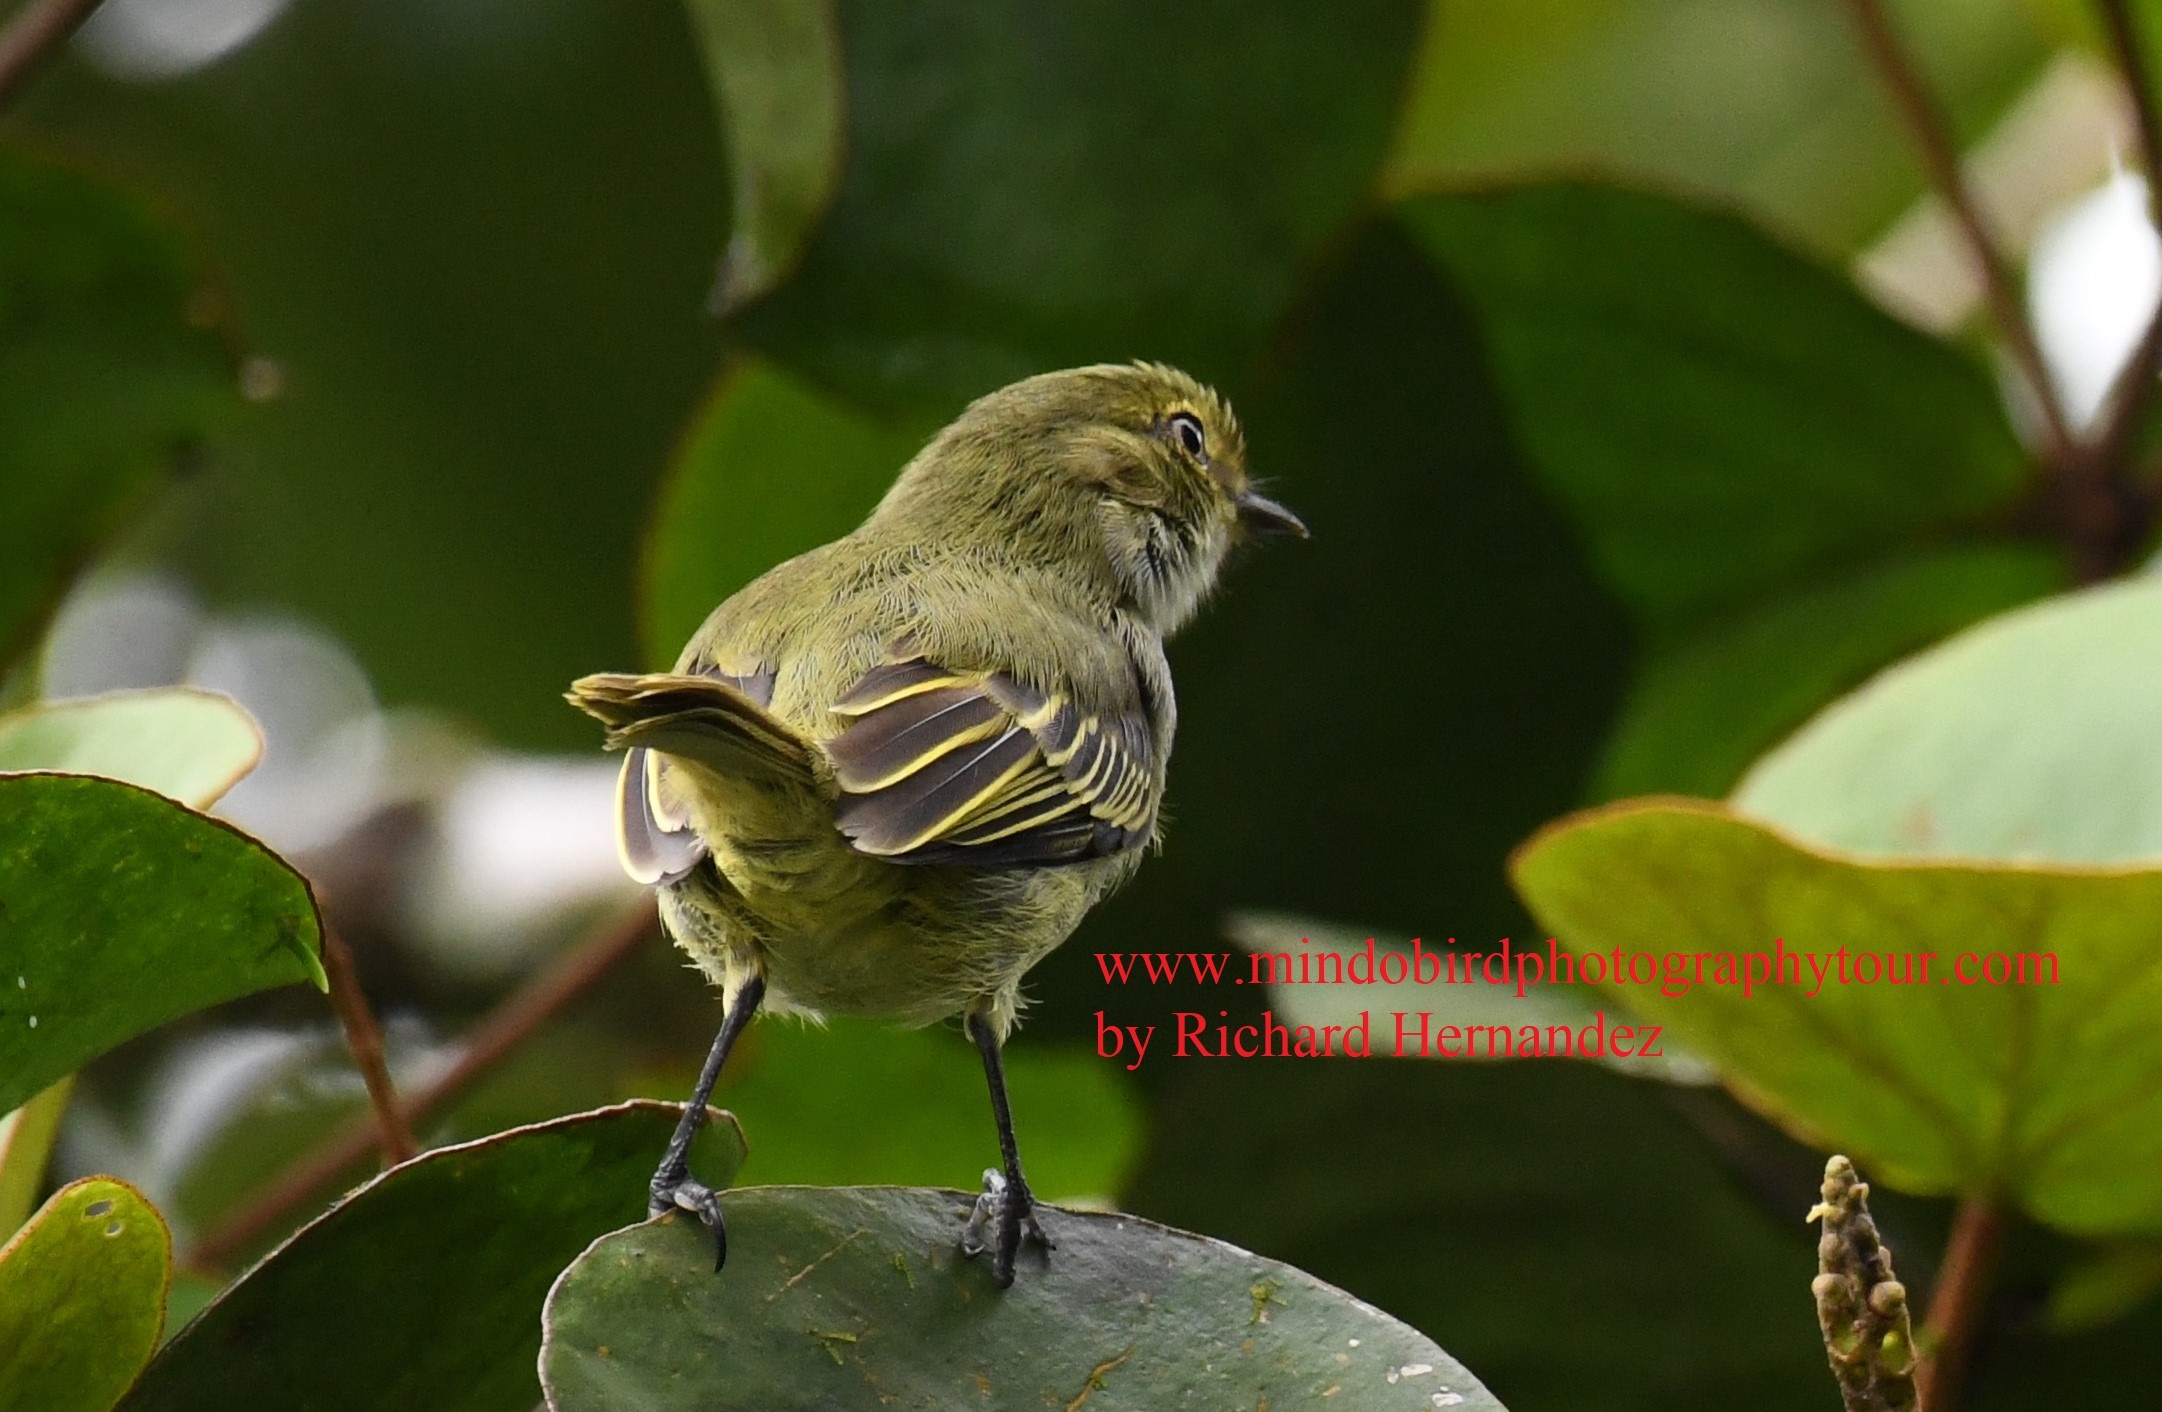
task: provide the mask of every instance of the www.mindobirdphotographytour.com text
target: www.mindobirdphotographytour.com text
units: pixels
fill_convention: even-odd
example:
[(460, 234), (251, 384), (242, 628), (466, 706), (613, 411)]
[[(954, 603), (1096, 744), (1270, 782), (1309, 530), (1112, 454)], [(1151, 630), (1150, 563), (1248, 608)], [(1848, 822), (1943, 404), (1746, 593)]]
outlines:
[[(1599, 1009), (1518, 1020), (1500, 1008), (1562, 987), (1623, 994), (1636, 987), (1675, 1002), (1702, 988), (1751, 1001), (1771, 995), (1807, 1004), (1832, 987), (1973, 987), (2058, 985), (2058, 958), (2053, 952), (1863, 952), (1795, 950), (1777, 937), (1763, 950), (1734, 952), (1571, 951), (1554, 939), (1519, 949), (1507, 937), (1483, 949), (1413, 940), (1403, 947), (1367, 940), (1349, 948), (1315, 947), (1303, 936), (1297, 949), (1189, 952), (1097, 952), (1094, 957), (1106, 987), (1260, 986), (1280, 996), (1311, 986), (1387, 990), (1390, 1002), (1402, 1002), (1405, 990), (1433, 992), (1435, 1009), (1332, 1006), (1337, 1024), (1279, 1017), (1277, 1010), (1175, 1010), (1164, 1023), (1133, 1024), (1102, 1009), (1095, 1013), (1097, 1053), (1132, 1070), (1151, 1058), (1499, 1058), (1544, 1057), (1655, 1059), (1666, 1057), (1664, 1025)], [(1447, 1002), (1469, 987), (1480, 993), (1470, 1013)]]

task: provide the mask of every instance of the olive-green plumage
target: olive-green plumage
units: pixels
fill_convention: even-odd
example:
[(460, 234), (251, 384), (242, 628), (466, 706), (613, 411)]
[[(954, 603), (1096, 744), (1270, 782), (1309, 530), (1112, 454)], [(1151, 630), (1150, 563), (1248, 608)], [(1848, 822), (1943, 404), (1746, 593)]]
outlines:
[[(664, 915), (676, 940), (731, 992), (755, 969), (768, 976), (767, 1004), (814, 1014), (883, 1015), (926, 1024), (980, 1006), (1009, 1028), (1023, 972), (1071, 933), (1088, 909), (1130, 875), (1153, 837), (1177, 716), (1162, 642), (1203, 600), (1241, 526), (1295, 523), (1251, 491), (1240, 427), (1220, 396), (1168, 367), (1098, 366), (1032, 378), (978, 400), (910, 462), (867, 522), (852, 534), (777, 566), (718, 607), (682, 652), (674, 676), (584, 678), (571, 699), (614, 727), (611, 743), (657, 749), (657, 780), (630, 780), (627, 804), (689, 831), (711, 861), (663, 888)], [(906, 837), (851, 838), (840, 825), (877, 812), (832, 753), (870, 718), (836, 708), (876, 667), (920, 661), (935, 689), (960, 697), (1010, 682), (1011, 701), (933, 721), (910, 732), (922, 778), (957, 769), (1016, 721), (1010, 704), (1063, 707), (1108, 739), (1096, 777), (1130, 777), (1118, 838), (1074, 838), (1116, 803), (1050, 777), (1041, 740), (1021, 727), (993, 763), (1026, 753), (1036, 772), (1039, 813), (1060, 807), (1069, 857), (1049, 841), (1032, 856), (1005, 839), (935, 850), (918, 834), (967, 820), (927, 818)], [(804, 745), (787, 766), (743, 746), (741, 717)], [(975, 734), (955, 745), (943, 721), (965, 722)], [(703, 705), (668, 699), (670, 685)]]
[(797, 1013), (884, 1016), (922, 1024), (965, 1013), (1001, 1042), (1015, 1019), (1022, 976), (1134, 870), (1154, 840), (1177, 716), (1163, 644), (1209, 594), (1227, 551), (1244, 533), (1304, 530), (1251, 486), (1241, 428), (1220, 396), (1171, 368), (1145, 364), (1083, 368), (1031, 378), (977, 400), (903, 468), (890, 492), (856, 532), (777, 566), (715, 609), (667, 675), (584, 677), (569, 698), (610, 726), (609, 744), (628, 748), (621, 794), (623, 856), (633, 875), (658, 885), (668, 931), (731, 994)]

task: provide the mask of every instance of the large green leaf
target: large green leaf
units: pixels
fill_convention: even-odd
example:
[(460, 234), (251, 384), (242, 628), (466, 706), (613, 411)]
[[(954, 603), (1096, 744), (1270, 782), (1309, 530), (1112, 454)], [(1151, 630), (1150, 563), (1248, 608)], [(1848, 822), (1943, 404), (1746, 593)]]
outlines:
[(1753, 767), (1734, 795), (1735, 804), (1821, 844), (1875, 854), (2106, 863), (2162, 859), (2162, 665), (2153, 647), (2162, 639), (2162, 577), (2147, 576), (2058, 598), (1985, 622), (1931, 651), (1900, 664), (1833, 706)]
[(1670, 629), (1805, 578), (1882, 554), (1915, 538), (2005, 509), (2027, 481), (2026, 462), (1985, 372), (1968, 358), (1904, 326), (1866, 302), (1841, 275), (1803, 260), (1735, 217), (1598, 184), (1552, 184), (1467, 195), (1417, 197), (1398, 206), (1399, 217), (1475, 306), (1519, 437), (1540, 477), (1572, 510), (1604, 575), (1654, 627)]
[(109, 1177), (90, 1177), (63, 1187), (0, 1252), (0, 1407), (27, 1412), (109, 1412), (157, 1346), (171, 1257), (170, 1238), (158, 1213), (128, 1184)]
[(218, 340), (187, 318), (191, 279), (171, 238), (129, 200), (81, 175), (0, 154), (0, 403), (11, 410), (0, 422), (0, 664), (24, 648), (75, 567), (155, 483), (177, 450), (200, 434), (232, 394), (232, 378)]
[(111, 780), (60, 774), (0, 775), (0, 1088), (0, 1112), (14, 1107), (55, 1080), (125, 1039), (212, 1004), (273, 986), (309, 981), (322, 986), (319, 919), (307, 883), (289, 866), (239, 831), (145, 789)]
[[(1923, 173), (1843, 8), (1813, 0), (1513, 0), (1506, 4), (1437, 4), (1389, 171), (1393, 189), (1598, 169), (1650, 184), (1719, 194), (1837, 256), (1849, 254), (1881, 231), (1923, 188)], [(1949, 105), (1960, 138), (1975, 138), (2041, 70), (2053, 51), (2054, 27), (2022, 0), (1904, 0), (1890, 7), (1934, 94)]]
[(112, 777), (150, 788), (196, 808), (207, 809), (259, 762), (263, 746), (262, 734), (251, 717), (228, 697), (185, 687), (112, 693), (93, 698), (46, 703), (0, 716), (0, 772), (48, 770)]
[[(1853, 1154), (1866, 1171), (1905, 1190), (2000, 1197), (2063, 1229), (2089, 1235), (2162, 1230), (2162, 1044), (2150, 1019), (2162, 998), (2162, 955), (2152, 943), (2162, 919), (2162, 871), (1870, 862), (1818, 852), (1710, 803), (1652, 802), (1617, 805), (1562, 821), (1530, 840), (1512, 863), (1513, 880), (1544, 925), (1584, 956), (1647, 953), (1661, 983), (1617, 986), (1619, 998), (1712, 1061), (1734, 1090), (1813, 1142)], [(1792, 985), (1691, 984), (1696, 954), (1757, 953), (1764, 974), (1776, 969), (1775, 940), (1795, 962)]]
[(1241, 368), (1293, 296), (1300, 269), (1368, 194), (1389, 139), (1423, 10), (1417, 0), (1351, 0), (1323, 7), (1292, 0), (1182, 5), (1174, 25), (1148, 0), (1120, 0), (1079, 10), (947, 0), (905, 5), (849, 0), (836, 5), (847, 81), (847, 157), (837, 196), (794, 277), (738, 321), (755, 345), (874, 406), (956, 411), (963, 399), (1046, 367), (1147, 355), (1220, 377)]
[(647, 659), (667, 667), (712, 608), (775, 564), (852, 531), (872, 508), (923, 438), (885, 429), (760, 358), (737, 359), (717, 382), (672, 468), (646, 537), (641, 573)]
[[(643, 1216), (648, 1179), (682, 1109), (674, 1105), (639, 1100), (429, 1152), (371, 1180), (305, 1227), (224, 1292), (160, 1352), (123, 1405), (129, 1411), (273, 1407), (305, 1412), (374, 1412), (393, 1407), (457, 1408), (461, 1412), (529, 1412), (539, 1398), (534, 1372), (543, 1297), (556, 1274), (601, 1233)], [(707, 1181), (723, 1185), (743, 1159), (742, 1133), (724, 1115), (702, 1135), (693, 1168)]]
[(1045, 1260), (1025, 1256), (1014, 1287), (998, 1292), (982, 1262), (960, 1258), (956, 1240), (972, 1198), (957, 1192), (899, 1188), (749, 1188), (730, 1195), (731, 1267), (715, 1277), (701, 1231), (669, 1218), (596, 1241), (549, 1294), (542, 1373), (554, 1412), (880, 1406), (1177, 1408), (1330, 1406), (1500, 1409), (1475, 1378), (1419, 1332), (1297, 1270), (1219, 1242), (1118, 1214), (1041, 1213), (1057, 1249)]
[(715, 301), (724, 311), (765, 292), (788, 273), (833, 192), (841, 168), (843, 123), (839, 41), (829, 0), (686, 0), (686, 8), (701, 44), (730, 159), (734, 226), (715, 291)]

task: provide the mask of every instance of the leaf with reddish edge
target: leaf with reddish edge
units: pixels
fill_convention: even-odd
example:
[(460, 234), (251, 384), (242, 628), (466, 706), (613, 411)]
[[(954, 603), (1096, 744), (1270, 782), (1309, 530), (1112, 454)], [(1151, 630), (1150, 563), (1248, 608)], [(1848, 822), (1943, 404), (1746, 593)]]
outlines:
[[(363, 1412), (395, 1407), (455, 1407), (464, 1412), (528, 1412), (540, 1398), (535, 1372), (543, 1297), (558, 1272), (598, 1235), (644, 1216), (649, 1177), (682, 1111), (679, 1105), (639, 1100), (431, 1151), (374, 1178), (304, 1227), (224, 1292), (159, 1353), (122, 1406), (128, 1412), (266, 1407)], [(693, 1168), (715, 1187), (731, 1179), (746, 1150), (733, 1119), (722, 1113), (702, 1133)]]

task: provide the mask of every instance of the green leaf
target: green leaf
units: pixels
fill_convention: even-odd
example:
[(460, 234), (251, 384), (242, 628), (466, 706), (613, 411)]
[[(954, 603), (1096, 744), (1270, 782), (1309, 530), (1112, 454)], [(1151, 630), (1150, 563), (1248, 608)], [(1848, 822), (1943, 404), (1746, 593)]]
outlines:
[(45, 1174), (72, 1089), (73, 1077), (62, 1077), (12, 1111), (0, 1116), (0, 1238), (13, 1233), (31, 1213), (44, 1186)]
[(1991, 620), (1897, 666), (1826, 710), (1752, 769), (1734, 794), (1735, 805), (1824, 845), (1875, 854), (2123, 864), (2162, 858), (2162, 756), (2154, 748), (2162, 723), (2162, 667), (2151, 648), (2162, 632), (2162, 577), (2143, 577), (2050, 600)]
[(1273, 1406), (1391, 1406), (1500, 1408), (1474, 1377), (1418, 1332), (1299, 1271), (1222, 1243), (1117, 1214), (1040, 1213), (1057, 1250), (1044, 1259), (1025, 1254), (1014, 1287), (998, 1292), (983, 1262), (960, 1258), (956, 1244), (971, 1196), (916, 1188), (747, 1188), (728, 1197), (731, 1265), (716, 1278), (700, 1231), (668, 1217), (598, 1240), (566, 1273), (549, 1296), (541, 1373), (554, 1412), (885, 1405), (1055, 1407)]
[(42, 1412), (108, 1412), (148, 1359), (159, 1337), (170, 1264), (170, 1239), (160, 1215), (131, 1186), (111, 1177), (90, 1177), (60, 1189), (0, 1253), (0, 1406)]
[(145, 789), (111, 780), (59, 774), (0, 775), (0, 1081), (0, 1112), (15, 1106), (84, 1062), (135, 1035), (218, 1002), (270, 987), (306, 981), (322, 986), (319, 921), (308, 885), (290, 866), (240, 832)]
[[(45, 703), (0, 716), (0, 772), (47, 770), (104, 775), (156, 790), (199, 808), (207, 808), (256, 764), (264, 747), (261, 733), (248, 713), (224, 696), (183, 687), (134, 692), (118, 692), (91, 699)], [(61, 1078), (16, 1112), (0, 1117), (0, 1233), (14, 1230), (28, 1213), (38, 1191), (69, 1095), (68, 1081)]]
[(700, 42), (730, 159), (734, 227), (715, 292), (715, 303), (726, 312), (769, 290), (791, 270), (809, 233), (832, 196), (841, 170), (843, 125), (840, 42), (828, 0), (686, 0), (687, 11)]
[(850, 532), (861, 523), (924, 438), (887, 430), (761, 359), (744, 357), (730, 366), (713, 389), (671, 470), (647, 536), (641, 569), (647, 659), (665, 667), (714, 607), (775, 564)]
[[(1390, 166), (1392, 190), (1520, 177), (1528, 172), (1604, 171), (1647, 185), (1718, 194), (1838, 257), (1854, 253), (1924, 191), (1923, 175), (1845, 12), (1813, 0), (1517, 0), (1510, 4), (1436, 6)], [(1908, 48), (1924, 66), (1930, 92), (1949, 107), (1961, 144), (1980, 135), (2043, 70), (2057, 39), (2032, 5), (2013, 0), (1904, 0), (1893, 8)]]
[[(1560, 821), (1526, 843), (1511, 865), (1516, 886), (1545, 926), (1579, 953), (1649, 953), (1661, 983), (1615, 986), (1617, 997), (1714, 1063), (1735, 1092), (1814, 1144), (1845, 1152), (1887, 1184), (1922, 1193), (1990, 1194), (2074, 1234), (2117, 1234), (2162, 1226), (2162, 1050), (2150, 1016), (2162, 1001), (2162, 957), (2152, 940), (2162, 909), (2162, 871), (1868, 862), (1814, 851), (1711, 803), (1656, 801), (1612, 806)], [(1792, 985), (1688, 984), (1696, 953), (1759, 953), (1769, 975), (1775, 939), (1794, 957)]]
[(793, 277), (737, 321), (753, 343), (782, 362), (879, 410), (930, 408), (943, 419), (969, 397), (1044, 368), (1147, 355), (1214, 377), (1241, 368), (1293, 298), (1302, 269), (1367, 197), (1384, 154), (1425, 7), (1416, 0), (1351, 0), (1323, 7), (1291, 0), (1182, 6), (1174, 28), (1148, 0), (1119, 0), (1078, 11), (942, 0), (898, 6), (875, 0), (844, 0), (836, 6), (847, 82), (848, 149), (838, 194)]
[(45, 703), (0, 716), (0, 772), (46, 770), (107, 776), (152, 789), (193, 807), (206, 810), (256, 765), (264, 748), (261, 732), (251, 717), (231, 699), (217, 693), (178, 687), (111, 693), (93, 698)]
[(217, 339), (188, 319), (190, 277), (172, 239), (128, 199), (80, 174), (0, 154), (0, 404), (12, 409), (0, 423), (0, 664), (10, 661), (28, 644), (76, 567), (154, 485), (177, 450), (201, 434), (233, 397), (230, 371)]
[(1725, 794), (1755, 759), (1839, 693), (1857, 685), (1875, 669), (1990, 614), (2061, 589), (2066, 573), (2058, 554), (2041, 548), (1971, 546), (1917, 552), (1747, 606), (1647, 656), (1608, 741), (1592, 793), (1601, 799), (1662, 792), (1715, 796)]
[[(129, 1411), (279, 1407), (372, 1412), (395, 1407), (457, 1408), (462, 1412), (528, 1412), (540, 1398), (534, 1374), (542, 1299), (559, 1271), (598, 1235), (644, 1213), (647, 1183), (682, 1109), (677, 1105), (637, 1101), (431, 1151), (373, 1179), (306, 1226), (214, 1300), (190, 1326), (163, 1348), (122, 1406)], [(743, 1158), (741, 1133), (724, 1114), (702, 1135), (694, 1168), (707, 1182), (723, 1185)]]
[(1471, 195), (1417, 197), (1397, 207), (1400, 218), (1476, 308), (1517, 433), (1541, 479), (1572, 511), (1604, 576), (1652, 627), (1669, 631), (1829, 569), (1866, 562), (1930, 532), (2006, 509), (2029, 478), (2025, 459), (1982, 368), (1868, 304), (1843, 276), (1800, 259), (1739, 219), (1659, 197), (1589, 184), (1548, 184)]
[[(741, 1061), (732, 1060), (719, 1097), (758, 1138), (745, 1174), (763, 1184), (912, 1184), (965, 1181), (996, 1160), (995, 1132), (980, 1061), (972, 1044), (948, 1030), (900, 1030), (881, 1022), (837, 1020), (815, 1029), (780, 1022), (758, 1025)], [(1139, 1104), (1116, 1068), (1080, 1046), (1048, 1047), (1024, 1035), (1006, 1050), (1007, 1079), (1031, 1185), (1045, 1199), (1105, 1198), (1120, 1189), (1144, 1140)]]

